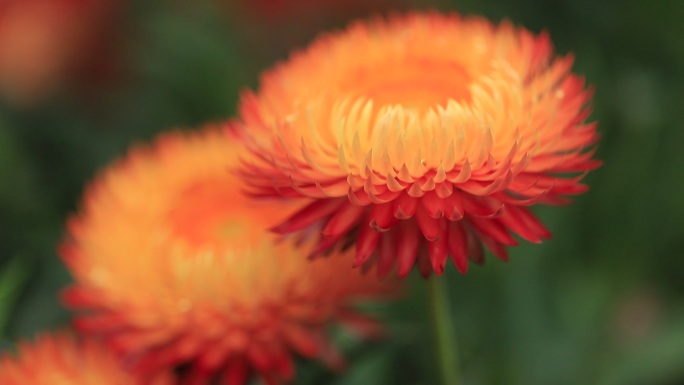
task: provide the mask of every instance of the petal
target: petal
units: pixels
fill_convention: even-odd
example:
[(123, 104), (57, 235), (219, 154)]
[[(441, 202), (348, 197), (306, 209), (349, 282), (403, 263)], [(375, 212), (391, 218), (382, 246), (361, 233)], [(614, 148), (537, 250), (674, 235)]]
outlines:
[(366, 209), (365, 207), (351, 204), (347, 204), (340, 208), (327, 222), (321, 233), (326, 237), (335, 237), (347, 233), (353, 226), (358, 224)]
[(369, 225), (362, 225), (360, 228), (357, 240), (356, 241), (356, 254), (353, 267), (357, 267), (366, 262), (373, 253), (377, 246), (381, 236), (381, 233), (376, 231), (374, 228)]
[(343, 197), (336, 199), (323, 199), (317, 200), (298, 211), (282, 223), (281, 223), (270, 230), (279, 234), (284, 234), (300, 230), (309, 226), (337, 211), (341, 209), (346, 203)]
[(415, 223), (409, 220), (399, 222), (398, 226), (397, 243), (397, 254), (398, 276), (401, 278), (405, 277), (411, 270), (416, 260), (421, 239), (421, 236), (417, 233), (418, 229)]
[(468, 238), (465, 230), (461, 222), (449, 222), (448, 225), (449, 236), (447, 245), (451, 259), (457, 269), (461, 274), (465, 274), (468, 270)]

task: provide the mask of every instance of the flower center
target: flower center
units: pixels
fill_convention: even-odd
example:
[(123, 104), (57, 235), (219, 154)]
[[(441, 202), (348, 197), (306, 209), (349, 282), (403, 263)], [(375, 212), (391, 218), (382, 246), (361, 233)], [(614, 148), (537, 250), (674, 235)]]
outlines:
[(235, 203), (237, 197), (235, 187), (223, 179), (200, 181), (189, 187), (180, 195), (169, 213), (172, 231), (194, 246), (220, 243), (244, 239), (248, 234), (250, 226), (248, 213), (242, 213), (245, 209)]
[(471, 81), (471, 77), (463, 66), (454, 62), (440, 62), (417, 59), (411, 60), (404, 58), (401, 67), (390, 63), (379, 68), (362, 68), (351, 72), (349, 84), (355, 84), (351, 91), (356, 96), (374, 100), (375, 105), (400, 105), (404, 107), (425, 110), (440, 105), (444, 106), (449, 99), (457, 101), (467, 101), (471, 97), (468, 87)]

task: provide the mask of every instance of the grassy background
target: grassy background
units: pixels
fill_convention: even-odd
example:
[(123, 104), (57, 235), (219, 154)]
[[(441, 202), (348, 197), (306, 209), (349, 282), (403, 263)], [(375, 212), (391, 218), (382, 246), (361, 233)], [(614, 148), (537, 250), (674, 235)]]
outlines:
[[(420, 1), (383, 2), (383, 8), (431, 8), (483, 15), (495, 20), (508, 19), (536, 31), (548, 30), (559, 52), (576, 54), (575, 72), (584, 74), (596, 90), (592, 119), (598, 121), (602, 138), (598, 155), (606, 164), (585, 179), (592, 189), (568, 207), (536, 209), (555, 237), (541, 245), (523, 245), (512, 250), (511, 263), (504, 264), (491, 258), (484, 268), (475, 268), (465, 277), (450, 268), (443, 279), (448, 279), (466, 384), (575, 385), (680, 385), (684, 384), (684, 113), (684, 4), (677, 0), (551, 0), (516, 2), (497, 0)], [(0, 343), (7, 348), (17, 339), (66, 324), (69, 315), (60, 306), (56, 294), (70, 279), (53, 248), (63, 234), (63, 220), (76, 209), (83, 185), (100, 169), (131, 146), (169, 128), (187, 128), (232, 116), (241, 89), (256, 86), (259, 72), (285, 56), (290, 49), (311, 40), (319, 30), (340, 27), (350, 15), (338, 11), (294, 12), (275, 19), (247, 16), (234, 5), (220, 6), (209, 0), (202, 2), (130, 2), (117, 25), (117, 44), (111, 44), (117, 58), (116, 76), (84, 94), (83, 89), (64, 88), (31, 107), (19, 107), (0, 101)], [(435, 366), (423, 281), (414, 277), (407, 300), (382, 308), (394, 336), (387, 341), (365, 344), (341, 337), (351, 364), (344, 376), (333, 376), (312, 363), (301, 363), (299, 384), (434, 384)]]

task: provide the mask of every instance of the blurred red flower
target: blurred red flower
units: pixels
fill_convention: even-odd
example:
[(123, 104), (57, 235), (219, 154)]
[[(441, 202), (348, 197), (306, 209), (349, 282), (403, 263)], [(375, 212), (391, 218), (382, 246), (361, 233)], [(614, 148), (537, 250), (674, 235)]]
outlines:
[(33, 342), (19, 341), (16, 355), (5, 353), (0, 359), (0, 384), (5, 385), (155, 385), (170, 385), (174, 383), (171, 373), (164, 373), (153, 378), (144, 378), (128, 372), (111, 352), (93, 340), (79, 340), (67, 334), (61, 333), (53, 335), (45, 334), (40, 336)]
[(108, 34), (117, 13), (118, 2), (114, 0), (5, 0), (0, 3), (0, 96), (18, 104), (33, 104), (52, 91), (75, 77), (81, 76), (99, 66), (106, 65), (105, 60), (101, 55), (104, 48), (103, 42)]

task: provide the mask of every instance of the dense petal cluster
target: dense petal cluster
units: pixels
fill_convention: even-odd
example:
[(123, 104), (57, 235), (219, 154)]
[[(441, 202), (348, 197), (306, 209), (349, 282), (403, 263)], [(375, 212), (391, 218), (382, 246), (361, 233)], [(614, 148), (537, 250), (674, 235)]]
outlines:
[(179, 368), (187, 384), (209, 383), (244, 384), (253, 374), (272, 384), (293, 376), (293, 354), (320, 359), (333, 366), (340, 364), (340, 358), (326, 337), (326, 328), (335, 321), (369, 334), (380, 331), (375, 321), (356, 311), (352, 302), (391, 295), (394, 286), (343, 268), (346, 259), (331, 255), (328, 260), (310, 263), (296, 247), (301, 238), (276, 241), (266, 229), (293, 212), (284, 205), (252, 203), (241, 195), (241, 180), (228, 172), (237, 160), (235, 134), (213, 126), (198, 133), (174, 133), (161, 136), (152, 147), (135, 148), (128, 156), (105, 171), (87, 190), (82, 211), (68, 223), (69, 237), (61, 248), (61, 254), (77, 281), (63, 296), (68, 305), (80, 311), (74, 323), (80, 331), (100, 336), (137, 371), (150, 374), (171, 367)]
[(84, 71), (101, 56), (97, 51), (113, 20), (118, 7), (117, 0), (5, 0), (0, 3), (0, 95), (10, 99), (15, 102), (25, 104), (33, 102), (68, 78)]
[(167, 373), (153, 378), (142, 378), (126, 371), (115, 357), (106, 349), (97, 343), (91, 340), (78, 341), (73, 337), (66, 334), (44, 335), (37, 338), (35, 342), (19, 342), (16, 355), (6, 353), (0, 359), (0, 384), (7, 385), (159, 385), (173, 385), (171, 375)]
[(507, 260), (506, 246), (518, 244), (512, 233), (534, 243), (551, 235), (528, 209), (534, 203), (561, 204), (568, 196), (587, 190), (580, 182), (586, 172), (600, 165), (592, 157), (596, 135), (594, 123), (585, 123), (591, 92), (586, 89), (583, 79), (571, 73), (572, 57), (555, 58), (547, 34), (536, 35), (505, 22), (496, 26), (484, 19), (432, 14), (412, 14), (405, 16), (354, 24), (344, 31), (326, 36), (263, 75), (258, 93), (247, 92), (241, 101), (239, 122), (249, 135), (247, 142), (252, 154), (244, 159), (243, 173), (254, 196), (316, 198), (313, 202), (274, 229), (282, 234), (313, 228), (321, 230), (314, 256), (334, 245), (355, 243), (355, 265), (376, 264), (380, 275), (385, 275), (396, 265), (399, 276), (407, 275), (416, 263), (425, 277), (434, 271), (441, 275), (449, 255), (460, 272), (467, 271), (468, 261), (483, 262), (482, 243), (501, 259)]

